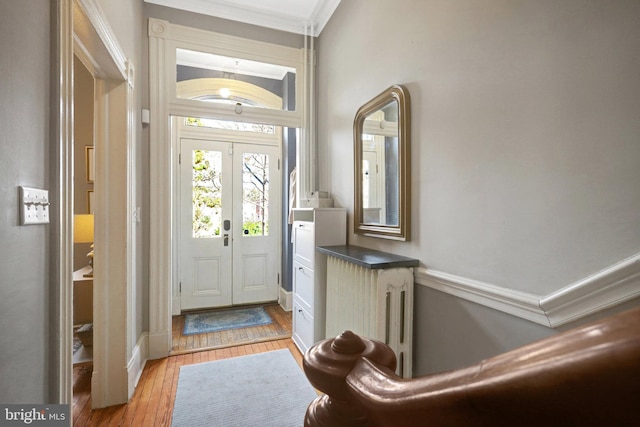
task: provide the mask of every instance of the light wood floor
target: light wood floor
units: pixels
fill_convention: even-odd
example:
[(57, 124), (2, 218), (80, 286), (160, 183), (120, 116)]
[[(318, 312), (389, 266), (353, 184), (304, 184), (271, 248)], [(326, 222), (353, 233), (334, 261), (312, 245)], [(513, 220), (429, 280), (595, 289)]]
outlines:
[(280, 340), (177, 355), (163, 359), (148, 361), (144, 369), (133, 396), (127, 404), (113, 406), (97, 410), (91, 410), (90, 393), (91, 365), (79, 366), (74, 366), (73, 426), (127, 426), (138, 427), (142, 426), (157, 427), (170, 426), (180, 366), (251, 354), (255, 354), (280, 349), (289, 349), (301, 367), (302, 365), (302, 355), (290, 338)]
[(175, 316), (173, 320), (173, 346), (172, 355), (167, 358), (147, 362), (133, 396), (128, 403), (97, 410), (91, 410), (91, 364), (74, 365), (73, 406), (73, 426), (146, 426), (155, 427), (170, 426), (180, 366), (281, 349), (289, 349), (302, 368), (302, 355), (290, 338), (281, 338), (285, 336), (291, 337), (291, 315), (277, 305), (264, 307), (275, 322), (269, 330), (259, 327), (242, 329), (227, 333), (204, 334), (187, 337), (180, 335), (184, 324), (184, 316)]
[(272, 323), (266, 325), (193, 335), (183, 335), (185, 315), (172, 316), (172, 344), (171, 355), (193, 352), (194, 350), (203, 349), (209, 350), (231, 346), (241, 345), (291, 337), (292, 327), (292, 312), (286, 312), (279, 304), (262, 304), (267, 314), (272, 318)]

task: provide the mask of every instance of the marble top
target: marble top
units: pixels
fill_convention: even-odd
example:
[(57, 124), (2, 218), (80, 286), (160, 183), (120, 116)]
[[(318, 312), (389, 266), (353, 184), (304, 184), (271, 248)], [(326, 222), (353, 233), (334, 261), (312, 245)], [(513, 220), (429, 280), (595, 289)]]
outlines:
[(419, 260), (398, 255), (384, 252), (362, 247), (349, 245), (341, 245), (337, 246), (322, 246), (316, 247), (320, 252), (369, 269), (382, 269), (402, 267), (415, 267), (419, 265)]

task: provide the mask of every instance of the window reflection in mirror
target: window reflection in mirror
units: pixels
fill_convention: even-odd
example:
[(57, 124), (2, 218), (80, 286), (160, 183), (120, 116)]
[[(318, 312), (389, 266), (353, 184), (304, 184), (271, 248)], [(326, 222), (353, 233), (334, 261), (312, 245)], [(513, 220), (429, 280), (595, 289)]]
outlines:
[(410, 193), (408, 180), (409, 176), (409, 113), (408, 94), (402, 86), (393, 86), (360, 108), (354, 123), (355, 151), (355, 223), (354, 229), (357, 234), (401, 240), (409, 240), (409, 201)]

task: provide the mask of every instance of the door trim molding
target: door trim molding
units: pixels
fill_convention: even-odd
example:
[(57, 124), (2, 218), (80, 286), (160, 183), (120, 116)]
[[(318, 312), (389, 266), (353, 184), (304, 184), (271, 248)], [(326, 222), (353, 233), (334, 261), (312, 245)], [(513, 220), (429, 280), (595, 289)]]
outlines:
[(52, 151), (54, 157), (54, 186), (58, 203), (52, 203), (52, 219), (58, 218), (58, 227), (53, 234), (54, 245), (58, 248), (52, 253), (52, 289), (56, 290), (57, 308), (53, 309), (58, 317), (57, 330), (51, 335), (59, 338), (51, 341), (53, 346), (57, 345), (57, 367), (55, 392), (55, 401), (64, 404), (73, 405), (73, 364), (72, 360), (73, 296), (73, 231), (73, 102), (73, 7), (72, 0), (57, 0), (57, 80), (60, 85), (52, 89), (56, 91), (52, 99), (52, 121), (55, 127), (53, 131), (56, 139), (56, 149)]
[[(128, 279), (127, 273), (132, 261), (130, 249), (135, 242), (126, 242), (131, 225), (127, 220), (130, 210), (131, 179), (128, 173), (122, 176), (121, 168), (127, 165), (135, 134), (133, 130), (134, 105), (133, 99), (133, 67), (130, 66), (96, 0), (57, 0), (58, 12), (59, 108), (52, 109), (57, 113), (58, 162), (59, 220), (59, 308), (59, 401), (72, 404), (72, 331), (73, 187), (73, 67), (75, 52), (96, 79), (95, 99), (96, 193), (96, 216), (95, 251), (98, 256), (94, 278), (94, 289), (105, 289), (94, 293), (94, 371), (92, 377), (92, 406), (96, 408), (126, 402), (133, 391), (127, 388), (126, 358), (132, 349), (127, 344), (135, 332), (135, 325), (127, 323), (127, 306), (133, 284)], [(100, 286), (108, 280), (109, 287)]]
[(149, 49), (150, 139), (150, 208), (151, 212), (149, 230), (150, 242), (149, 265), (149, 358), (154, 359), (167, 357), (171, 348), (171, 322), (175, 268), (173, 264), (172, 239), (175, 235), (172, 187), (176, 154), (171, 139), (172, 131), (170, 114), (190, 116), (239, 119), (232, 106), (214, 105), (203, 105), (192, 100), (180, 100), (175, 98), (175, 47), (203, 50), (218, 50), (229, 56), (242, 51), (242, 57), (264, 61), (277, 59), (283, 65), (295, 63), (300, 72), (296, 84), (297, 111), (278, 111), (247, 106), (242, 113), (242, 120), (304, 128), (304, 107), (308, 102), (306, 91), (302, 89), (307, 84), (305, 74), (308, 70), (304, 65), (304, 59), (308, 57), (303, 49), (294, 49), (172, 24), (167, 21), (150, 18), (148, 22)]

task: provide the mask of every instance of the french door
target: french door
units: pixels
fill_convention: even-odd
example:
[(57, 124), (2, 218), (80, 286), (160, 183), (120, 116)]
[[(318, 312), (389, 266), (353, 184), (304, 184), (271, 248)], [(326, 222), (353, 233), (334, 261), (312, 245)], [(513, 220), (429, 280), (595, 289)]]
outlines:
[(183, 310), (272, 301), (277, 299), (280, 262), (281, 181), (279, 167), (279, 150), (277, 146), (246, 143), (237, 143), (200, 139), (180, 138), (180, 247), (180, 303)]

